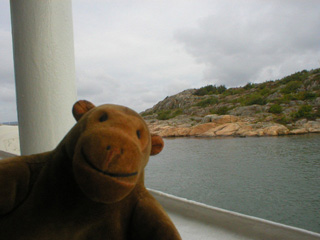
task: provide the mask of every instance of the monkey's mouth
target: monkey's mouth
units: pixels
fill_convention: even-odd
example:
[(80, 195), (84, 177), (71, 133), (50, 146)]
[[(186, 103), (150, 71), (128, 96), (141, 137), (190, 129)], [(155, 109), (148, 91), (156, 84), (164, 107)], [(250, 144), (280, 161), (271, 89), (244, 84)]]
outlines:
[(114, 178), (122, 178), (134, 176), (138, 174), (138, 172), (126, 173), (115, 173), (104, 171), (96, 167), (87, 157), (83, 150), (84, 149), (81, 149), (81, 153), (85, 161), (90, 167), (103, 174)]

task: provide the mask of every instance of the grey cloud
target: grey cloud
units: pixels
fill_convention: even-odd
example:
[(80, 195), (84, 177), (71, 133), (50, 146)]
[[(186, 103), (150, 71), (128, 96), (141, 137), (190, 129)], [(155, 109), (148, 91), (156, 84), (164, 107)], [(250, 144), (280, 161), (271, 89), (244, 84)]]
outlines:
[(0, 99), (0, 106), (1, 104), (0, 112), (1, 122), (8, 122), (17, 121), (17, 115), (16, 104), (7, 104), (6, 102), (2, 102)]
[[(248, 82), (262, 81), (267, 80), (307, 68), (314, 68), (319, 67), (320, 47), (320, 5), (300, 5), (301, 0), (297, 6), (294, 1), (277, 2), (273, 1), (258, 1), (259, 5), (240, 5), (236, 8), (225, 9), (219, 13), (205, 17), (196, 28), (179, 30), (175, 35), (177, 40), (184, 44), (186, 51), (194, 57), (198, 62), (206, 64), (206, 69), (204, 73), (204, 81), (213, 83), (224, 84), (228, 86), (234, 86)], [(266, 79), (258, 79), (262, 77)]]
[[(10, 28), (2, 23), (0, 26), (0, 69), (0, 80), (1, 84), (0, 93), (0, 122), (15, 121), (17, 120), (16, 105), (15, 84), (14, 77), (13, 62), (12, 45)], [(5, 17), (9, 13), (4, 13)], [(0, 5), (4, 5), (2, 2)]]
[(15, 103), (16, 100), (15, 95), (15, 88), (10, 87), (12, 86), (7, 87), (3, 86), (0, 89), (0, 97), (1, 95), (0, 101), (5, 103), (9, 103), (10, 104)]
[[(299, 70), (319, 67), (320, 54), (319, 47), (320, 12), (318, 0), (267, 0), (229, 0), (225, 1), (211, 0), (167, 1), (134, 1), (128, 4), (127, 1), (79, 1), (73, 2), (74, 31), (78, 98), (88, 99), (98, 105), (106, 102), (126, 105), (139, 112), (151, 107), (166, 96), (174, 94), (187, 88), (201, 87), (205, 84), (225, 84), (229, 86), (237, 86), (250, 81), (255, 82), (278, 78)], [(14, 80), (12, 55), (9, 1), (0, 2), (0, 62), (0, 79), (3, 89), (11, 89), (10, 96), (3, 94), (0, 98), (0, 121), (4, 120), (3, 116), (15, 116)]]
[(92, 101), (97, 105), (106, 102), (110, 102), (120, 87), (117, 81), (111, 77), (103, 73), (89, 73), (85, 71), (80, 71), (78, 74), (77, 84), (78, 92), (78, 98), (82, 99), (86, 99)]

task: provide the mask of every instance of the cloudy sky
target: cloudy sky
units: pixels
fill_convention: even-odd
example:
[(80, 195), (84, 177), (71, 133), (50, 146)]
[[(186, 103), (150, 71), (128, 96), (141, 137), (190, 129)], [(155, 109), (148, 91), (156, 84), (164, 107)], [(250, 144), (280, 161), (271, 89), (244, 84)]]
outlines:
[[(139, 112), (151, 107), (164, 98), (189, 88), (198, 88), (209, 84), (224, 85), (228, 87), (242, 86), (249, 82), (260, 82), (277, 79), (300, 70), (320, 68), (320, 0), (173, 0), (134, 0), (130, 1), (124, 0), (87, 1), (73, 0), (74, 35), (76, 66), (76, 77), (79, 99), (88, 99), (96, 104), (111, 103), (126, 105)], [(0, 0), (0, 122), (17, 120), (15, 94), (9, 0)]]

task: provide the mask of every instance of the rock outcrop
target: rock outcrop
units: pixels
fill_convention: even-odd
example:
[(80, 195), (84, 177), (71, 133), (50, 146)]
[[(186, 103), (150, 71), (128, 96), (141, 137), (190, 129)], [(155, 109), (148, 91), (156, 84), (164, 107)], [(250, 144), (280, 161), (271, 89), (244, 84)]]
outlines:
[(259, 84), (248, 84), (244, 87), (226, 89), (220, 88), (225, 92), (219, 92), (215, 91), (220, 87), (209, 86), (198, 89), (189, 89), (172, 96), (168, 96), (153, 107), (141, 113), (148, 124), (152, 132), (160, 135), (164, 137), (180, 137), (189, 136), (206, 137), (229, 136), (275, 136), (291, 134), (320, 133), (320, 69), (316, 69), (309, 71), (304, 70), (276, 81), (270, 81)]
[[(169, 121), (149, 121), (147, 120), (150, 130), (153, 134), (157, 134), (163, 137), (215, 137), (230, 136), (239, 137), (262, 136), (278, 136), (291, 134), (291, 135), (311, 133), (320, 133), (320, 119), (313, 121), (307, 121), (303, 124), (294, 128), (290, 129), (286, 126), (277, 123), (263, 122), (253, 122), (247, 119), (230, 115), (220, 116), (220, 118), (216, 121), (202, 123), (192, 126), (187, 124), (181, 125), (175, 125)], [(210, 117), (206, 116), (206, 121)]]

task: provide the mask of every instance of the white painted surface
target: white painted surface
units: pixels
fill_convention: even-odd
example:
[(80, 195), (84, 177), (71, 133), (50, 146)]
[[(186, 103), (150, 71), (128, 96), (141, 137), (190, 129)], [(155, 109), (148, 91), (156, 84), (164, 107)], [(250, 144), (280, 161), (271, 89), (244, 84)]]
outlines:
[(70, 0), (11, 0), (11, 11), (15, 74), (16, 84), (18, 117), (20, 136), (21, 154), (24, 155), (47, 151), (53, 149), (70, 129), (74, 123), (71, 112), (72, 106), (76, 100), (75, 73), (73, 37), (72, 8)]
[(289, 226), (242, 214), (213, 207), (167, 194), (157, 191), (148, 189), (165, 209), (175, 224), (181, 235), (183, 240), (207, 240), (211, 239), (226, 240), (245, 240), (249, 239), (270, 240), (320, 240), (320, 234)]

